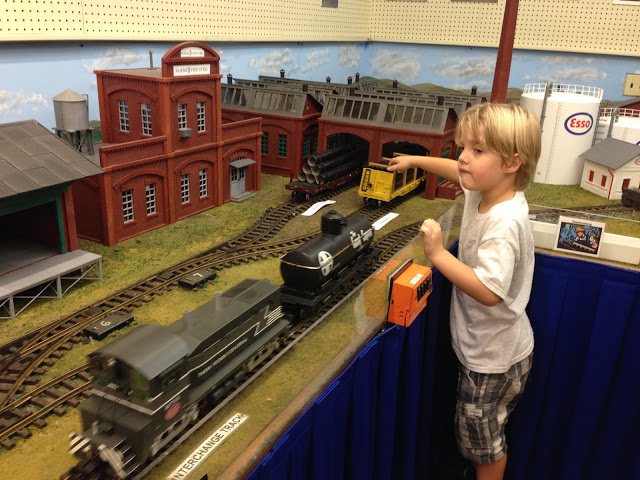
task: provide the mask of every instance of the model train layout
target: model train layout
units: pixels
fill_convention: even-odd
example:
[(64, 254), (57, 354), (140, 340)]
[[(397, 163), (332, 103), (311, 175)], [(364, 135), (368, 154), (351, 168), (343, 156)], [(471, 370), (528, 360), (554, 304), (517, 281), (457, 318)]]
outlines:
[(202, 410), (217, 402), (243, 378), (286, 341), (293, 326), (312, 311), (375, 255), (372, 223), (357, 213), (346, 218), (334, 210), (322, 216), (322, 231), (305, 244), (282, 257), (281, 268), (284, 285), (278, 286), (265, 279), (245, 279), (169, 326), (151, 325), (140, 326), (90, 354), (90, 369), (94, 379), (92, 394), (80, 407), (84, 434), (70, 433), (70, 452), (83, 460), (99, 457), (120, 478), (128, 477), (197, 418)]

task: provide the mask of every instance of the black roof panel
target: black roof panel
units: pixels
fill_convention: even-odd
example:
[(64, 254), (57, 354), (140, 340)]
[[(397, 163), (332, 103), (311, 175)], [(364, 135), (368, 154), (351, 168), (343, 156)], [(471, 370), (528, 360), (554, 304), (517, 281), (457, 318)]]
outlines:
[(103, 170), (92, 162), (86, 157), (34, 120), (4, 124), (0, 124), (0, 199), (54, 185), (69, 183), (85, 177), (101, 174)]

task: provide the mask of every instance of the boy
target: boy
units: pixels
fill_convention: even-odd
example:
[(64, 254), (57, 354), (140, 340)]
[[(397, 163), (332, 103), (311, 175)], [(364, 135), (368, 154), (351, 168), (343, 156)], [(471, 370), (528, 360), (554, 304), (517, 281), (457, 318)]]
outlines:
[(508, 417), (522, 394), (531, 365), (533, 346), (533, 333), (525, 310), (530, 294), (534, 264), (534, 246), (524, 191), (532, 180), (541, 148), (541, 135), (538, 119), (529, 111), (514, 105), (484, 103), (470, 108), (461, 116), (456, 129), (456, 144), (463, 149), (458, 161), (435, 157), (399, 156), (391, 160), (388, 171), (403, 170), (413, 165), (448, 179), (461, 182), (465, 195), (464, 210), (457, 259), (443, 247), (440, 225), (433, 219), (425, 220), (419, 230), (423, 233), (425, 254), (432, 263), (454, 286), (451, 304), (450, 323), (453, 348), (459, 360), (459, 371), (456, 416), (456, 435), (461, 454), (473, 462), (478, 480), (502, 479), (507, 461), (507, 449), (504, 430)]

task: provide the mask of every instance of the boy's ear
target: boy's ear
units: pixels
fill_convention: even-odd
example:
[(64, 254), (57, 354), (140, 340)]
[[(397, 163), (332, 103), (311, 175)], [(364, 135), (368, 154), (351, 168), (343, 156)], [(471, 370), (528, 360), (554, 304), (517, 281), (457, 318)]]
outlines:
[(503, 164), (503, 169), (505, 173), (515, 173), (520, 167), (522, 163), (521, 159), (517, 153), (512, 156), (512, 157), (507, 159)]

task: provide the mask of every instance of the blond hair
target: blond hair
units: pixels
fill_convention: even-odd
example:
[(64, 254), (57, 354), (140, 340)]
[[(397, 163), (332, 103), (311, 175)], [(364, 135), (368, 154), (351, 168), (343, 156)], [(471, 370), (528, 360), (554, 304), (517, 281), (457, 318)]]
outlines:
[(483, 103), (469, 107), (460, 118), (456, 128), (456, 142), (458, 146), (462, 145), (464, 136), (469, 135), (476, 142), (480, 141), (479, 128), (484, 129), (484, 144), (492, 151), (500, 156), (505, 163), (509, 163), (517, 153), (521, 161), (521, 167), (516, 172), (514, 188), (518, 190), (525, 190), (533, 179), (536, 167), (541, 151), (541, 131), (538, 119), (531, 111), (513, 104)]

